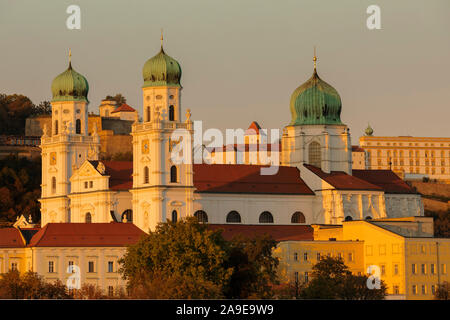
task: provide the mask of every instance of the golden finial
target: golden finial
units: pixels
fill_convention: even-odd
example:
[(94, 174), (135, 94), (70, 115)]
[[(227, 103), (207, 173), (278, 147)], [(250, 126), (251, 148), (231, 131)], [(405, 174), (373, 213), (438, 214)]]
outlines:
[(161, 49), (163, 46), (163, 30), (161, 27), (161, 39), (160, 37), (161, 41)]
[(313, 59), (314, 65), (314, 70), (316, 70), (316, 63), (317, 59), (316, 52), (316, 48), (314, 45), (314, 55)]

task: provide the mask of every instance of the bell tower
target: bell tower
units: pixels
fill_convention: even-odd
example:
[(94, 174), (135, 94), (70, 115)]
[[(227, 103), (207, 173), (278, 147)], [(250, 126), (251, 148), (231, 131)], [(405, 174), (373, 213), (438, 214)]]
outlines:
[(52, 123), (51, 128), (44, 127), (43, 134), (41, 138), (42, 160), (42, 182), (41, 187), (42, 191), (41, 200), (41, 227), (50, 222), (70, 222), (70, 202), (67, 196), (71, 191), (70, 178), (75, 170), (87, 159), (97, 160), (100, 146), (99, 137), (95, 129), (92, 136), (88, 136), (88, 106), (89, 102), (87, 98), (89, 87), (86, 78), (73, 69), (71, 63), (71, 55), (69, 51), (69, 64), (68, 69), (56, 77), (52, 83)]
[[(142, 124), (137, 118), (132, 128), (133, 144), (133, 187), (131, 191), (133, 200), (133, 222), (145, 232), (153, 230), (159, 222), (164, 222), (168, 219), (175, 220), (191, 215), (193, 206), (193, 183), (192, 160), (192, 124), (189, 111), (185, 123), (181, 119), (180, 95), (182, 87), (180, 83), (181, 71), (179, 63), (165, 53), (161, 42), (160, 52), (145, 63), (143, 70), (143, 106), (144, 114)], [(178, 162), (175, 156), (180, 150), (185, 161)]]

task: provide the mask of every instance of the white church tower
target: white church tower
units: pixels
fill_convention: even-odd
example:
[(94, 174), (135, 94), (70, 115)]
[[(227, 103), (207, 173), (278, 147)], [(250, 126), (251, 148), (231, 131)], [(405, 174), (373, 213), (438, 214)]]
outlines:
[[(143, 108), (144, 114), (142, 124), (137, 118), (132, 128), (133, 144), (133, 189), (131, 189), (133, 206), (133, 221), (138, 227), (147, 232), (154, 229), (159, 222), (164, 222), (168, 219), (173, 221), (192, 214), (193, 200), (192, 144), (191, 139), (193, 133), (189, 110), (188, 110), (186, 122), (181, 122), (181, 110), (180, 101), (182, 88), (180, 84), (181, 70), (179, 63), (165, 53), (161, 41), (161, 49), (159, 53), (147, 61), (143, 68)], [(180, 164), (172, 159), (171, 154), (182, 146), (186, 162)], [(175, 137), (174, 132), (180, 134)]]
[(89, 102), (87, 98), (89, 86), (85, 77), (75, 71), (72, 67), (69, 54), (69, 68), (54, 79), (51, 86), (53, 97), (51, 102), (52, 108), (52, 124), (50, 129), (45, 127), (41, 138), (42, 160), (42, 188), (41, 203), (41, 227), (50, 222), (70, 222), (70, 203), (68, 195), (71, 191), (70, 179), (75, 169), (79, 167), (86, 159), (97, 160), (100, 146), (100, 141), (95, 129), (92, 136), (88, 136), (88, 106)]
[(303, 164), (313, 165), (328, 173), (332, 171), (341, 171), (351, 174), (352, 166), (351, 141), (348, 127), (342, 123), (340, 117), (342, 106), (340, 96), (334, 88), (319, 77), (316, 70), (316, 57), (314, 54), (314, 72), (310, 79), (295, 90), (291, 97), (290, 106), (292, 117), (291, 123), (284, 128), (282, 139), (282, 154), (281, 165), (294, 166), (302, 170)]

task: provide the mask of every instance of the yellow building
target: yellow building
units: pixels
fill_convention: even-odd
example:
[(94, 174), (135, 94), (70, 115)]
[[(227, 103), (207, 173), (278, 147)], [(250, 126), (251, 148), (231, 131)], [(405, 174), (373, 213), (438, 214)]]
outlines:
[[(119, 287), (125, 287), (126, 282), (118, 271), (119, 267), (118, 260), (125, 254), (127, 245), (136, 243), (144, 233), (132, 223), (49, 223), (43, 228), (23, 228), (17, 227), (0, 229), (0, 274), (13, 270), (17, 270), (22, 273), (29, 271), (36, 272), (46, 280), (52, 282), (58, 280), (67, 285), (69, 279), (77, 279), (79, 285), (86, 284), (97, 285), (110, 295)], [(76, 286), (76, 281), (70, 283)]]
[(408, 217), (404, 218), (398, 218), (371, 220), (345, 221), (341, 227), (321, 225), (314, 225), (314, 240), (325, 241), (331, 238), (336, 239), (338, 243), (342, 241), (363, 241), (364, 251), (362, 259), (356, 261), (363, 261), (363, 269), (367, 271), (368, 267), (374, 265), (379, 268), (381, 280), (385, 281), (388, 288), (388, 299), (432, 299), (438, 284), (444, 281), (450, 281), (450, 276), (447, 270), (450, 260), (450, 239), (433, 238), (433, 219), (426, 217)]
[(432, 179), (444, 180), (450, 182), (450, 138), (439, 138), (417, 137), (406, 136), (394, 137), (383, 137), (368, 135), (359, 138), (360, 146), (366, 151), (367, 157), (368, 169), (391, 169), (402, 177), (407, 178), (422, 175)]

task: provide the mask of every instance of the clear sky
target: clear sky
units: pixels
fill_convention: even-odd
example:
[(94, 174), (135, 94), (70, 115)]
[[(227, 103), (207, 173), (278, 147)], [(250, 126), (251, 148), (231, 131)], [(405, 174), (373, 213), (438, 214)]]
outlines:
[[(51, 99), (51, 80), (68, 67), (68, 48), (72, 49), (72, 67), (87, 78), (90, 86), (90, 110), (97, 112), (101, 99), (109, 94), (122, 93), (130, 105), (142, 112), (142, 68), (145, 62), (160, 50), (160, 29), (164, 29), (164, 47), (166, 52), (180, 62), (183, 71), (182, 109), (192, 109), (192, 119), (203, 120), (206, 128), (245, 128), (255, 119), (264, 128), (281, 128), (290, 122), (289, 100), (292, 92), (312, 75), (313, 46), (317, 46), (318, 74), (339, 91), (343, 103), (342, 120), (350, 127), (354, 145), (369, 121), (377, 135), (450, 136), (450, 0), (320, 0), (180, 0), (148, 1), (135, 0), (119, 1), (33, 1), (0, 0), (0, 93), (19, 93), (29, 96), (35, 103)], [(67, 30), (66, 25), (66, 7), (75, 3), (81, 7), (81, 30)], [(381, 30), (367, 30), (367, 7), (374, 3), (381, 7)]]

